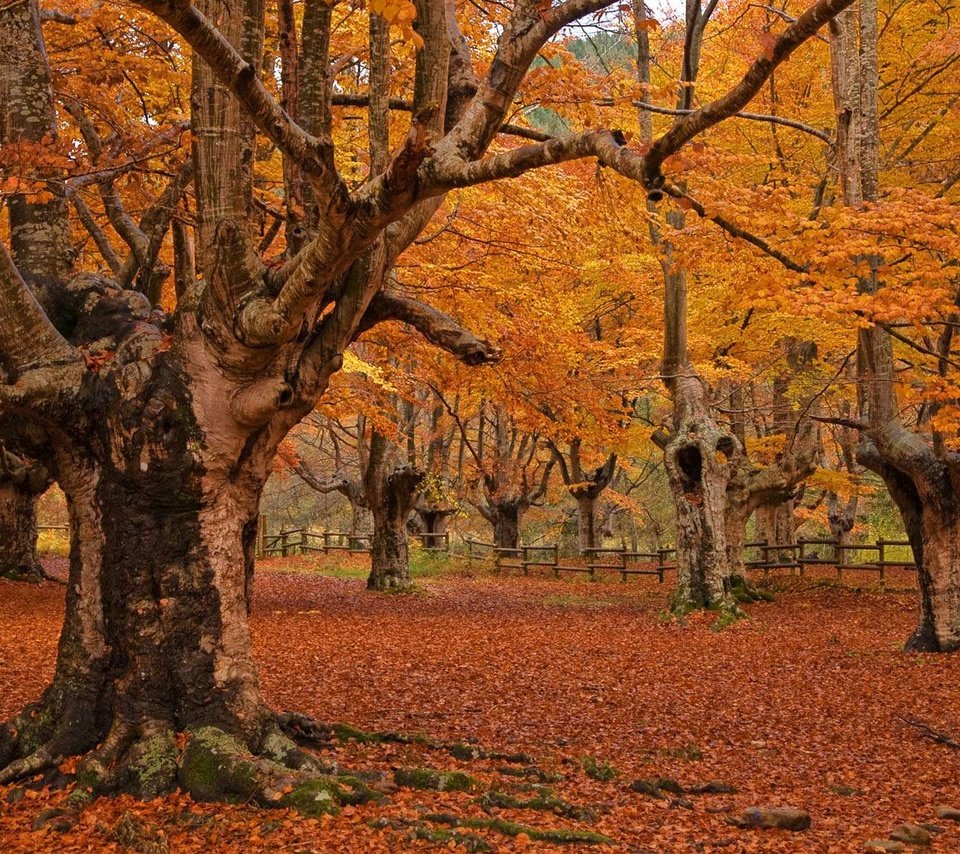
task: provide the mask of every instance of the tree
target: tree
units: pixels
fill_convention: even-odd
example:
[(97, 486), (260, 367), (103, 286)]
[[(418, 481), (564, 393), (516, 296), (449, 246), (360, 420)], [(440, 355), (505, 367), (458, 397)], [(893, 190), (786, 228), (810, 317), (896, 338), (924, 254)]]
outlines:
[(46, 467), (39, 461), (21, 457), (0, 446), (0, 577), (11, 579), (40, 579), (46, 577), (37, 553), (37, 500), (49, 486), (51, 481), (50, 474)]
[(559, 467), (563, 481), (568, 491), (577, 502), (578, 540), (580, 551), (596, 547), (598, 543), (596, 524), (596, 501), (612, 481), (616, 472), (617, 454), (611, 453), (601, 465), (593, 469), (584, 470), (581, 459), (581, 439), (575, 438), (569, 444), (565, 455), (555, 443), (550, 443), (551, 452)]
[[(441, 313), (384, 284), (397, 257), (426, 224), (446, 191), (589, 155), (633, 177), (656, 197), (663, 192), (662, 162), (698, 134), (742, 108), (780, 62), (850, 0), (820, 0), (784, 31), (728, 95), (679, 120), (644, 153), (629, 150), (618, 132), (592, 131), (487, 154), (539, 49), (569, 23), (608, 5), (604, 0), (571, 0), (546, 8), (522, 1), (511, 10), (485, 77), (477, 79), (455, 22), (441, 2), (418, 2), (413, 122), (401, 147), (389, 158), (384, 89), (374, 85), (369, 92), (370, 176), (352, 189), (340, 173), (329, 129), (331, 84), (326, 50), (335, 10), (316, 0), (306, 3), (301, 31), (300, 116), (283, 111), (260, 76), (265, 10), (257, 0), (228, 5), (217, 0), (143, 0), (193, 51), (191, 98), (198, 280), (187, 280), (170, 315), (155, 312), (145, 296), (90, 275), (68, 279), (62, 289), (78, 328), (95, 313), (112, 332), (83, 354), (42, 305), (5, 247), (0, 252), (0, 347), (6, 381), (0, 393), (3, 415), (14, 413), (45, 423), (75, 520), (78, 557), (54, 680), (41, 699), (0, 731), (0, 783), (31, 774), (70, 754), (85, 754), (78, 771), (84, 790), (156, 794), (179, 784), (198, 799), (237, 798), (322, 812), (336, 795), (313, 761), (281, 734), (277, 717), (262, 700), (250, 647), (247, 608), (259, 498), (281, 440), (312, 410), (343, 361), (343, 352), (362, 332), (380, 322), (399, 319), (471, 365), (493, 361), (498, 352)], [(252, 192), (257, 130), (277, 149), (304, 186), (303, 247), (274, 266), (265, 266), (248, 223), (257, 221)], [(18, 33), (44, 57), (36, 4), (28, 1), (32, 20)], [(371, 80), (382, 52), (384, 22), (372, 16)], [(8, 52), (3, 73), (18, 77)], [(175, 733), (187, 733), (181, 751)]]

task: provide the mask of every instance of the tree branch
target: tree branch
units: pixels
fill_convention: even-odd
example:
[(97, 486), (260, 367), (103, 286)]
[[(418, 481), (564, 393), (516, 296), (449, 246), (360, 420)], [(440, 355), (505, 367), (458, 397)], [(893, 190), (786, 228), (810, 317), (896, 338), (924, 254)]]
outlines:
[(358, 334), (380, 323), (391, 320), (399, 321), (414, 328), (433, 344), (450, 353), (469, 366), (495, 363), (503, 357), (500, 349), (486, 340), (478, 338), (444, 313), (426, 304), (393, 291), (380, 291), (372, 300), (362, 321)]
[(786, 60), (796, 48), (812, 36), (838, 13), (852, 4), (853, 0), (818, 0), (782, 33), (765, 53), (754, 61), (740, 82), (724, 95), (692, 113), (682, 116), (667, 133), (656, 139), (644, 158), (643, 184), (653, 195), (654, 201), (660, 197), (659, 190), (663, 183), (662, 167), (665, 160), (677, 152), (688, 142), (707, 129), (743, 110), (765, 83), (776, 68)]
[(263, 133), (285, 154), (296, 162), (322, 191), (321, 197), (327, 199), (347, 198), (347, 190), (334, 165), (332, 141), (312, 136), (291, 118), (264, 86), (255, 67), (246, 62), (242, 56), (189, 0), (139, 0), (141, 5), (162, 19), (173, 29), (207, 62), (218, 78), (238, 99)]
[[(11, 381), (15, 381), (23, 392), (27, 374), (39, 377), (38, 371), (46, 367), (83, 366), (82, 358), (76, 349), (69, 344), (55, 328), (20, 275), (5, 245), (0, 241), (0, 356)], [(46, 390), (48, 394), (55, 394), (59, 389), (55, 387)]]
[[(813, 136), (828, 144), (832, 144), (833, 138), (829, 132), (796, 120), (776, 115), (739, 111), (729, 117), (734, 118), (776, 124), (791, 128)], [(695, 110), (674, 109), (655, 105), (644, 101), (635, 100), (631, 102), (633, 106), (645, 111), (658, 114), (674, 116), (685, 116), (695, 114)], [(612, 105), (613, 101), (607, 102)]]

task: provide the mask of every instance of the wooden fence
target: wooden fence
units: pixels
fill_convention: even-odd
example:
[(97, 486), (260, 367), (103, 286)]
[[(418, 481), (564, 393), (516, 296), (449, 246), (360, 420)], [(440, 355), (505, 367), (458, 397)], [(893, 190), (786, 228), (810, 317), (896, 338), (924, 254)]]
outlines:
[[(600, 547), (583, 550), (580, 562), (561, 559), (558, 544), (522, 545), (517, 548), (505, 548), (469, 537), (464, 539), (465, 552), (463, 556), (471, 563), (475, 560), (492, 562), (498, 570), (516, 569), (527, 575), (533, 569), (545, 570), (559, 577), (560, 573), (584, 573), (593, 578), (600, 572), (618, 573), (623, 581), (634, 575), (657, 576), (659, 583), (663, 583), (667, 572), (676, 571), (676, 549), (668, 548), (645, 552), (629, 550), (625, 547)], [(802, 576), (809, 565), (834, 566), (840, 580), (844, 571), (876, 572), (881, 583), (885, 583), (887, 568), (916, 568), (908, 541), (879, 539), (873, 544), (841, 544), (835, 540), (801, 538), (791, 544), (780, 544), (757, 541), (745, 543), (745, 567), (750, 571), (782, 569), (795, 570)], [(821, 556), (817, 547), (828, 547), (829, 554)], [(862, 560), (864, 554), (877, 555), (874, 560)]]
[[(286, 557), (303, 554), (341, 552), (355, 554), (368, 554), (371, 549), (371, 535), (337, 531), (327, 531), (317, 532), (302, 528), (285, 529), (271, 535), (261, 526), (258, 538), (257, 557), (276, 556)], [(450, 552), (450, 537), (448, 532), (442, 533), (410, 533), (410, 539), (418, 540), (424, 550), (434, 552)]]

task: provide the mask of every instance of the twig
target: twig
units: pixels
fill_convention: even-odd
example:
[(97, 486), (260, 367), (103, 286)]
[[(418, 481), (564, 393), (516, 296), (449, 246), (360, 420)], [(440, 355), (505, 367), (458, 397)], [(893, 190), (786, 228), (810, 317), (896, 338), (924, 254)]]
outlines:
[(921, 720), (907, 717), (897, 714), (896, 717), (907, 725), (919, 730), (924, 737), (941, 744), (956, 750), (960, 750), (960, 743), (948, 733), (935, 729)]

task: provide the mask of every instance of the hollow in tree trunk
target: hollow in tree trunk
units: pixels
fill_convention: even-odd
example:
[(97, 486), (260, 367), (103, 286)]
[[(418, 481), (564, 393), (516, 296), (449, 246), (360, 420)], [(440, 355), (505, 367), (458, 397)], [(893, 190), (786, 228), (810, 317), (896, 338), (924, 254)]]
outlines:
[(675, 595), (675, 608), (679, 611), (702, 608), (731, 607), (735, 605), (729, 592), (729, 573), (726, 532), (727, 490), (733, 462), (743, 453), (735, 437), (715, 424), (706, 408), (706, 390), (701, 380), (688, 364), (684, 375), (671, 378), (676, 428), (671, 436), (654, 436), (664, 449), (664, 462), (676, 512), (677, 587)]

